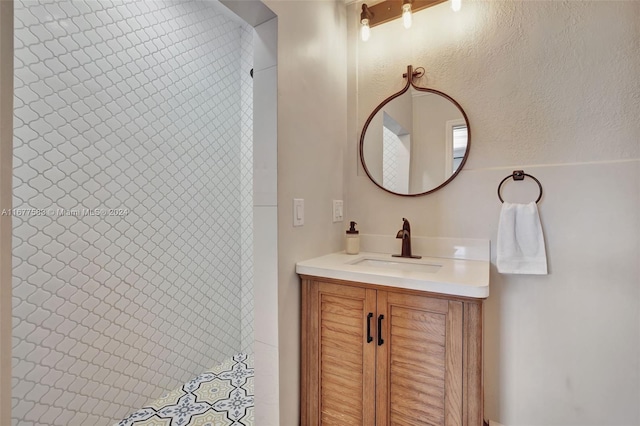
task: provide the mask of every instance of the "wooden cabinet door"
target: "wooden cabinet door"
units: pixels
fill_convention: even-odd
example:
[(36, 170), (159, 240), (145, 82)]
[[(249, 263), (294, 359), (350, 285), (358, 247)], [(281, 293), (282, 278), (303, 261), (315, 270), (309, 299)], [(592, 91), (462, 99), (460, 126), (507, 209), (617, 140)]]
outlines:
[[(348, 426), (375, 425), (375, 353), (376, 349), (375, 328), (376, 290), (312, 281), (308, 289), (309, 293), (302, 297), (307, 299), (309, 315), (306, 326), (309, 335), (303, 337), (307, 350), (307, 358), (303, 360), (303, 373), (307, 364), (303, 386), (309, 391), (304, 402), (307, 407), (302, 413), (308, 420), (305, 426), (325, 425)], [(369, 320), (372, 339), (368, 341), (368, 324)]]
[(376, 378), (376, 426), (403, 425), (433, 425), (456, 426), (462, 425), (463, 337), (463, 307), (462, 302), (383, 291), (377, 291), (377, 319), (381, 324), (380, 330), (382, 342), (377, 341)]

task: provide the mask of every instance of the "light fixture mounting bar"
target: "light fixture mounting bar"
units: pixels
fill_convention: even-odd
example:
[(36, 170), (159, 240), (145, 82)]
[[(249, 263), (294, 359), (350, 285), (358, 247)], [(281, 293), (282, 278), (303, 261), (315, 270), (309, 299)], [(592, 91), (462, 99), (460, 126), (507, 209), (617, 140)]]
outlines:
[[(373, 27), (387, 22), (393, 20), (402, 16), (402, 8), (403, 0), (387, 0), (368, 7), (369, 12), (371, 12), (372, 16), (369, 21), (369, 26)], [(413, 0), (412, 5), (412, 12), (414, 13), (421, 10), (444, 2), (448, 0)]]

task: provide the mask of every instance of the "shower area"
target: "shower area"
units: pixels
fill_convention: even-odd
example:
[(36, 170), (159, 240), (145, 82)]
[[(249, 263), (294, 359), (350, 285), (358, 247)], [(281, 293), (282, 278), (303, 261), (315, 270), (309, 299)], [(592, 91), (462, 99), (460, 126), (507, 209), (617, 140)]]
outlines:
[(55, 0), (17, 0), (14, 13), (14, 73), (13, 280), (12, 425), (17, 426), (60, 425), (121, 425), (253, 424), (252, 360), (254, 344), (253, 256), (253, 96), (252, 78), (254, 30), (215, 1)]

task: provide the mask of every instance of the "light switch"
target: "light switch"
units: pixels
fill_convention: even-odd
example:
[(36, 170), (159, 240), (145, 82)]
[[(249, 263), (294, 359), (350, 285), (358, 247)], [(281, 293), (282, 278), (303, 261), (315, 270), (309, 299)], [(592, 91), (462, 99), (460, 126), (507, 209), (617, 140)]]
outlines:
[(293, 199), (293, 226), (304, 226), (304, 199)]
[(333, 200), (333, 222), (341, 222), (344, 220), (343, 215), (343, 200)]

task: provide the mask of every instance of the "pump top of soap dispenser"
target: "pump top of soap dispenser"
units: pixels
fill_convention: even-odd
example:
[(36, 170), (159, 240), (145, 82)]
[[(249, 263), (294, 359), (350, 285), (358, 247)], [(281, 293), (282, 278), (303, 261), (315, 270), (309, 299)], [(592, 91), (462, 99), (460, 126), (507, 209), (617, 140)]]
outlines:
[(357, 223), (353, 221), (351, 221), (350, 224), (350, 229), (345, 232), (348, 234), (359, 234), (359, 231), (355, 229), (355, 225), (357, 225)]

